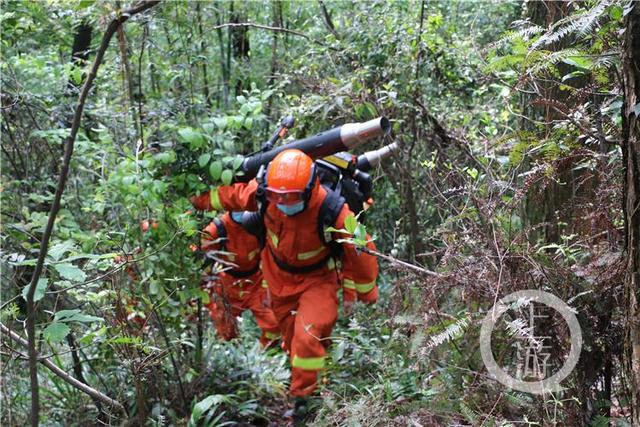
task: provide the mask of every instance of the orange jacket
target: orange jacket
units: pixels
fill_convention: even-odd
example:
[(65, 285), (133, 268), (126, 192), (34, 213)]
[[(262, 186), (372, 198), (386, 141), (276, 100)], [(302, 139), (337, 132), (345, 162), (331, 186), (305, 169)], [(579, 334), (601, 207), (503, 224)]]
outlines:
[[(302, 291), (315, 282), (325, 282), (329, 280), (336, 280), (335, 266), (331, 260), (325, 266), (306, 273), (289, 273), (278, 266), (274, 257), (292, 266), (299, 267), (311, 266), (330, 256), (330, 247), (318, 236), (317, 223), (320, 208), (327, 193), (317, 180), (305, 210), (294, 216), (288, 216), (283, 213), (272, 202), (268, 205), (264, 221), (267, 232), (265, 249), (262, 255), (262, 269), (270, 290), (275, 295), (281, 297), (292, 295)], [(345, 282), (350, 281), (358, 293), (359, 299), (368, 302), (374, 302), (377, 298), (376, 280), (378, 273), (378, 265), (375, 256), (357, 252), (354, 245), (343, 243), (343, 262), (348, 268), (345, 272)], [(211, 191), (210, 196), (211, 207), (215, 209), (236, 210), (257, 210), (255, 195), (258, 184), (254, 179), (247, 184), (237, 184), (219, 187)], [(338, 229), (343, 229), (345, 220), (352, 213), (345, 203), (333, 226)], [(334, 239), (347, 237), (336, 233)]]
[(219, 280), (225, 289), (225, 293), (232, 298), (241, 299), (255, 287), (262, 285), (262, 275), (259, 270), (247, 277), (237, 277), (233, 275), (233, 271), (244, 272), (256, 269), (260, 262), (260, 244), (257, 238), (244, 230), (241, 225), (234, 222), (228, 212), (219, 217), (226, 230), (226, 241), (214, 243), (219, 237), (216, 225), (213, 221), (204, 229), (204, 233), (201, 239), (201, 247), (203, 251), (220, 250), (224, 244), (225, 254), (220, 254), (220, 258), (235, 264), (230, 271), (226, 271), (219, 274)]

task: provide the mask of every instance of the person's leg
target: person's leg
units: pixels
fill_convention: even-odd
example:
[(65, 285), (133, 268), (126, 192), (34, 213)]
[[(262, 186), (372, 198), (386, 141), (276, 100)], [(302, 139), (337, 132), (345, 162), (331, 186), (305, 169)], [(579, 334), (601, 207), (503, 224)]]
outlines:
[(271, 299), (271, 308), (277, 322), (283, 342), (283, 348), (286, 353), (290, 355), (291, 343), (293, 338), (295, 317), (293, 314), (297, 308), (298, 304), (298, 296), (280, 298), (272, 294)]
[(325, 348), (329, 343), (329, 338), (337, 318), (337, 310), (338, 306), (337, 291), (338, 287), (336, 282), (329, 281), (309, 286), (300, 296), (294, 322), (294, 328), (291, 346), (291, 362), (292, 368), (291, 395), (298, 397), (308, 396), (313, 393), (317, 386), (317, 377), (319, 370), (324, 369)]
[(270, 346), (280, 338), (280, 328), (277, 320), (272, 310), (267, 304), (267, 289), (260, 286), (253, 291), (248, 301), (248, 309), (250, 309), (255, 317), (257, 325), (261, 330), (260, 343), (265, 347)]
[(224, 299), (223, 295), (213, 292), (210, 297), (210, 301), (207, 305), (211, 318), (214, 324), (219, 337), (224, 340), (230, 340), (238, 336), (238, 329), (236, 319), (230, 303)]

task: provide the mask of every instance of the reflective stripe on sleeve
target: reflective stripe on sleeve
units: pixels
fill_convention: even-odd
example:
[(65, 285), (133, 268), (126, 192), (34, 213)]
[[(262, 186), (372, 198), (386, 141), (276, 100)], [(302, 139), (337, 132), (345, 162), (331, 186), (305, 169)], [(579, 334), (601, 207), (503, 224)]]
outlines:
[(325, 362), (325, 357), (300, 357), (296, 355), (292, 361), (292, 367), (300, 368), (307, 370), (319, 370), (324, 368)]
[[(356, 283), (351, 280), (347, 279), (345, 279), (344, 283), (344, 287), (350, 288), (351, 289), (355, 288), (358, 293), (366, 293), (372, 290), (375, 286), (376, 282), (375, 280), (371, 282), (367, 283)], [(353, 287), (351, 287), (347, 286), (348, 283), (353, 285)]]
[(343, 287), (347, 289), (351, 289), (355, 290), (356, 289), (356, 285), (353, 280), (347, 279), (345, 279), (343, 283)]
[(267, 281), (263, 279), (261, 283), (262, 288), (268, 288), (268, 284)]
[(213, 209), (218, 210), (224, 210), (224, 209), (219, 199), (218, 191), (218, 187), (214, 189), (210, 190), (210, 203)]

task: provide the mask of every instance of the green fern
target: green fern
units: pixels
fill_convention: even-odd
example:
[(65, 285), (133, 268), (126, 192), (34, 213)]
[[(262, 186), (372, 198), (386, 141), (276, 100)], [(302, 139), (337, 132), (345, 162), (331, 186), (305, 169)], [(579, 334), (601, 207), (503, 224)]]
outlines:
[(468, 316), (462, 318), (449, 325), (440, 333), (429, 338), (428, 348), (433, 348), (438, 346), (446, 342), (448, 342), (461, 335), (464, 331), (469, 325), (470, 319)]
[(460, 412), (471, 425), (479, 425), (479, 420), (477, 415), (476, 412), (471, 409), (468, 405), (461, 401), (460, 406)]
[(548, 31), (544, 34), (531, 46), (531, 50), (536, 50), (540, 47), (555, 43), (561, 40), (569, 35), (574, 34), (580, 37), (592, 31), (598, 24), (602, 16), (606, 16), (605, 11), (612, 2), (609, 0), (605, 0), (597, 3), (590, 9), (583, 12), (576, 13), (559, 20), (550, 27)]
[(532, 75), (539, 75), (545, 72), (549, 72), (552, 74), (556, 74), (556, 70), (552, 68), (557, 64), (571, 59), (575, 57), (580, 58), (585, 56), (585, 53), (575, 48), (567, 48), (556, 52), (542, 51), (530, 52), (524, 65), (529, 73)]

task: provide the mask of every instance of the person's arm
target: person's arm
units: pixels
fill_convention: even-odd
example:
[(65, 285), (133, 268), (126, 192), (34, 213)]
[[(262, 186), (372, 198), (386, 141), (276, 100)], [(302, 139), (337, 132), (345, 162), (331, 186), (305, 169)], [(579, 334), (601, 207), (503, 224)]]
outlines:
[(199, 210), (234, 211), (257, 210), (257, 205), (255, 195), (258, 185), (255, 179), (247, 183), (238, 183), (230, 185), (216, 187), (199, 195), (191, 197), (190, 200), (195, 208)]
[[(378, 274), (378, 267), (377, 258), (373, 255), (357, 251), (354, 245), (347, 243), (342, 244), (344, 250), (343, 263), (344, 278), (343, 287), (346, 292), (347, 302), (349, 299), (349, 292), (355, 291), (358, 300), (367, 303), (376, 303), (378, 296), (378, 290), (376, 281)], [(346, 217), (353, 214), (346, 204), (339, 215), (334, 227), (338, 229), (345, 229), (344, 222)], [(368, 233), (365, 238), (369, 241), (366, 246), (370, 249), (375, 250), (375, 246)], [(334, 238), (342, 238), (349, 237), (340, 233), (336, 233)]]
[(206, 252), (207, 251), (220, 250), (220, 242), (215, 242), (219, 238), (217, 228), (214, 222), (212, 221), (205, 228), (202, 233), (200, 242), (201, 250)]

